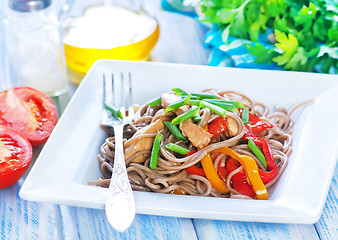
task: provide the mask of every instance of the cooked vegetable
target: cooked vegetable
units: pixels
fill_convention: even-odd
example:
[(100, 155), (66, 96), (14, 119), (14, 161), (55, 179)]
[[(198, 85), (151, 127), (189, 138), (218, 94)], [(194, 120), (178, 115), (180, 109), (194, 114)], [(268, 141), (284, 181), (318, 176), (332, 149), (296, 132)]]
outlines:
[(222, 152), (228, 155), (241, 163), (245, 171), (246, 176), (253, 188), (257, 199), (263, 200), (267, 200), (268, 196), (266, 188), (264, 185), (260, 176), (258, 173), (258, 168), (256, 163), (254, 159), (249, 156), (239, 154), (227, 147), (223, 147), (216, 150), (213, 152)]
[(165, 145), (166, 148), (175, 152), (182, 155), (185, 155), (191, 151), (178, 145), (173, 143), (170, 143)]
[(212, 186), (213, 187), (220, 193), (228, 193), (229, 191), (226, 186), (225, 182), (221, 180), (216, 171), (212, 161), (209, 154), (208, 154), (202, 158), (201, 161), (202, 166), (206, 176)]
[(187, 92), (180, 88), (173, 88), (172, 91), (175, 92), (176, 95), (189, 95)]
[(200, 102), (200, 106), (203, 107), (209, 108), (210, 110), (223, 117), (226, 117), (226, 110), (211, 103), (207, 102), (203, 100)]
[(199, 113), (198, 113), (193, 117), (194, 123), (199, 123), (201, 121), (201, 117)]
[(189, 102), (190, 98), (190, 96), (186, 96), (188, 97), (185, 97), (178, 101), (169, 105), (165, 110), (165, 112), (168, 112), (176, 109), (185, 105)]
[(176, 125), (188, 119), (193, 117), (199, 112), (200, 108), (198, 106), (197, 108), (193, 108), (186, 112), (180, 115), (173, 119), (171, 123), (172, 125)]
[(32, 147), (29, 141), (19, 133), (8, 127), (0, 125), (0, 189), (9, 187), (13, 185), (21, 178), (28, 168), (30, 164), (32, 157)]
[(264, 155), (261, 151), (253, 141), (251, 137), (249, 137), (248, 140), (248, 145), (250, 149), (259, 160), (266, 169), (267, 166), (267, 162)]
[(47, 95), (32, 88), (26, 87), (18, 87), (6, 91), (0, 92), (0, 124), (14, 129), (28, 139), (33, 146), (37, 146), (46, 142), (54, 128), (58, 119), (57, 110), (52, 100)]
[(179, 129), (174, 125), (173, 125), (169, 122), (163, 122), (165, 125), (175, 137), (177, 139), (183, 141), (187, 141), (187, 140), (183, 135)]
[(105, 102), (104, 101), (104, 106), (106, 110), (107, 110), (111, 113), (114, 118), (119, 119), (123, 119), (123, 116), (120, 110), (116, 110), (111, 106)]
[(151, 169), (155, 169), (157, 165), (159, 149), (160, 147), (160, 142), (163, 136), (164, 135), (159, 134), (155, 137), (152, 150), (151, 157), (150, 161), (149, 166)]
[(197, 98), (202, 100), (207, 99), (217, 99), (217, 96), (212, 94), (195, 93), (193, 93), (190, 95), (197, 97)]
[(228, 126), (228, 123), (227, 118), (225, 118), (220, 116), (218, 117), (208, 124), (208, 132), (212, 134), (214, 137), (219, 135), (224, 132), (225, 132)]
[(153, 100), (151, 100), (151, 101), (146, 103), (146, 105), (154, 107), (155, 106), (156, 106), (160, 105), (162, 101), (160, 96), (159, 98), (157, 98)]
[[(199, 168), (195, 165), (193, 165), (184, 169), (190, 174), (197, 175), (204, 177), (206, 177), (205, 173), (203, 169), (204, 168)], [(187, 157), (197, 152), (194, 150), (190, 151), (186, 156)]]
[(204, 101), (208, 102), (215, 105), (228, 111), (234, 112), (238, 112), (238, 110), (236, 106), (232, 104), (228, 103), (224, 102), (226, 101), (221, 101), (214, 99), (205, 99)]
[(248, 124), (249, 120), (249, 109), (245, 107), (243, 110), (242, 115), (242, 120), (244, 124), (244, 125)]

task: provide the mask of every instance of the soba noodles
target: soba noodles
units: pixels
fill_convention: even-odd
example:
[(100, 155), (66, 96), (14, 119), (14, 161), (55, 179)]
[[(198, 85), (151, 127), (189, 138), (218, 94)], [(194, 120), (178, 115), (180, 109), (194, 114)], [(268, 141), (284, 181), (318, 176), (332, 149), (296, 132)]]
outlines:
[[(289, 110), (277, 107), (276, 111), (270, 113), (269, 109), (264, 104), (256, 102), (241, 93), (233, 91), (220, 91), (209, 89), (203, 91), (203, 94), (213, 94), (219, 99), (243, 103), (243, 108), (233, 111), (226, 111), (226, 127), (221, 132), (213, 135), (207, 131), (211, 130), (211, 123), (222, 118), (207, 107), (203, 107), (199, 109), (200, 120), (197, 124), (191, 119), (184, 121), (189, 123), (176, 125), (188, 141), (178, 140), (163, 122), (169, 122), (177, 116), (192, 108), (190, 104), (185, 105), (177, 109), (165, 112), (166, 106), (182, 98), (173, 92), (162, 95), (162, 103), (155, 106), (143, 105), (139, 108), (133, 121), (125, 127), (124, 135), (125, 161), (130, 182), (133, 190), (153, 192), (220, 197), (261, 199), (257, 193), (260, 188), (269, 188), (280, 178), (288, 163), (288, 158), (292, 150), (292, 124), (291, 115), (299, 105)], [(88, 184), (108, 187), (113, 169), (115, 144), (114, 137), (108, 137), (103, 145), (97, 157), (104, 177), (93, 181)], [(251, 178), (247, 176), (252, 173), (253, 169), (239, 160), (235, 161), (229, 157), (229, 150), (240, 156), (248, 156), (254, 160), (256, 168), (258, 167), (261, 180), (255, 176)], [(162, 134), (157, 162), (155, 170), (149, 167), (154, 139), (157, 134)], [(264, 165), (248, 146), (248, 142), (250, 135), (269, 163)], [(192, 152), (186, 155), (182, 155), (166, 148), (170, 142)], [(250, 117), (247, 124), (243, 123), (244, 107), (249, 110)], [(207, 168), (203, 161), (208, 157), (213, 160), (213, 170)], [(273, 163), (269, 162), (269, 148)], [(256, 127), (263, 124), (266, 128), (261, 129)], [(227, 190), (219, 192), (219, 188)], [(198, 170), (200, 174), (190, 169)], [(186, 131), (195, 131), (195, 133), (190, 133)]]

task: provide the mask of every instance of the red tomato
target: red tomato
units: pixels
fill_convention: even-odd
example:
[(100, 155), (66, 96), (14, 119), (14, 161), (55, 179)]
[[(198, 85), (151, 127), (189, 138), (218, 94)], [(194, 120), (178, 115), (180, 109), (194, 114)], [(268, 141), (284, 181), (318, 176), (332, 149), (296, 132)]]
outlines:
[(13, 128), (16, 131), (20, 133), (30, 141), (33, 146), (37, 146), (46, 142), (57, 122), (58, 117), (56, 108), (52, 100), (45, 94), (29, 87), (19, 87), (1, 92), (0, 93), (0, 124)]
[(250, 197), (253, 198), (255, 197), (255, 194), (253, 190), (251, 185), (250, 185), (246, 182), (247, 183), (233, 182), (232, 181), (234, 189), (242, 194)]
[(214, 136), (217, 136), (224, 132), (227, 128), (228, 127), (228, 123), (227, 118), (225, 118), (220, 116), (218, 117), (208, 124), (208, 132)]
[(13, 129), (0, 125), (0, 189), (12, 186), (20, 179), (28, 168), (32, 158), (32, 147), (29, 141), (20, 134), (14, 131)]

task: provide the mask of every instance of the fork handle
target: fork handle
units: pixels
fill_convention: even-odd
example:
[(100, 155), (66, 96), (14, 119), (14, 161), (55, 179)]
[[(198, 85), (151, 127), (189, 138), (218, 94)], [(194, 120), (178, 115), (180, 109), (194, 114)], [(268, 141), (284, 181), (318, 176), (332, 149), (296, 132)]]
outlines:
[(106, 201), (106, 214), (109, 221), (113, 228), (120, 232), (124, 231), (129, 227), (133, 220), (135, 215), (135, 203), (134, 198), (128, 177), (124, 158), (123, 141), (123, 127), (122, 123), (121, 125), (114, 125), (115, 145), (115, 154), (113, 171)]

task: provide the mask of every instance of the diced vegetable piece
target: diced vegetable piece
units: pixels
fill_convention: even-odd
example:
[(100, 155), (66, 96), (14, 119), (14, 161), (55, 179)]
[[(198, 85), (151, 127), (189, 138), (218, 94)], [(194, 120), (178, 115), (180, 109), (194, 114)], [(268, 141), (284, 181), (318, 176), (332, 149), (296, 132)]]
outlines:
[(207, 102), (203, 100), (200, 102), (200, 106), (203, 107), (209, 108), (210, 110), (223, 117), (226, 117), (226, 110), (211, 103)]
[(184, 155), (188, 154), (191, 151), (187, 149), (175, 144), (171, 143), (165, 145), (166, 148), (175, 152), (179, 154)]
[(225, 182), (221, 180), (215, 169), (214, 165), (209, 154), (208, 154), (202, 158), (201, 161), (202, 166), (207, 178), (212, 186), (213, 187), (220, 193), (228, 193), (229, 191), (226, 186)]
[(179, 129), (174, 125), (173, 125), (169, 122), (163, 122), (165, 125), (174, 136), (177, 139), (183, 141), (187, 141), (187, 140), (183, 135)]
[(151, 169), (155, 169), (157, 165), (159, 150), (160, 146), (160, 142), (163, 136), (164, 135), (159, 134), (155, 137), (153, 146), (152, 150), (151, 157), (149, 165)]
[(180, 115), (173, 119), (171, 123), (172, 125), (176, 125), (188, 119), (193, 117), (199, 112), (200, 108), (201, 107), (196, 107), (198, 108), (193, 108), (190, 110)]
[(199, 106), (201, 101), (202, 100), (192, 100), (190, 99), (188, 103), (193, 106)]
[(249, 110), (246, 106), (243, 110), (242, 115), (242, 120), (244, 124), (244, 125), (248, 124), (249, 120)]
[(198, 113), (193, 117), (194, 123), (199, 123), (201, 121), (201, 117), (199, 113)]
[(232, 104), (223, 102), (224, 101), (216, 101), (213, 99), (205, 99), (204, 101), (211, 103), (228, 111), (235, 112), (239, 112), (236, 106)]
[(248, 139), (248, 146), (250, 149), (259, 160), (266, 169), (267, 167), (267, 162), (265, 157), (261, 150), (260, 150), (254, 142), (250, 136)]
[(219, 135), (225, 131), (226, 131), (227, 127), (228, 127), (228, 123), (227, 119), (220, 116), (218, 117), (208, 124), (208, 132), (214, 136), (218, 136)]
[(185, 97), (178, 101), (173, 103), (168, 106), (167, 107), (165, 110), (165, 112), (168, 112), (176, 109), (185, 105), (189, 102), (190, 98), (190, 96), (186, 97)]
[(173, 88), (172, 91), (175, 92), (176, 95), (189, 95), (187, 92), (180, 88)]
[(210, 94), (194, 93), (193, 93), (190, 95), (197, 97), (199, 99), (203, 99), (201, 100), (206, 99), (218, 99), (216, 95)]
[(157, 98), (154, 100), (148, 102), (145, 104), (152, 107), (160, 105), (162, 102), (162, 100), (160, 96), (159, 98)]
[(112, 106), (108, 105), (105, 101), (104, 104), (105, 109), (109, 111), (115, 119), (119, 119), (117, 118), (123, 119), (123, 116), (120, 110), (115, 110)]

